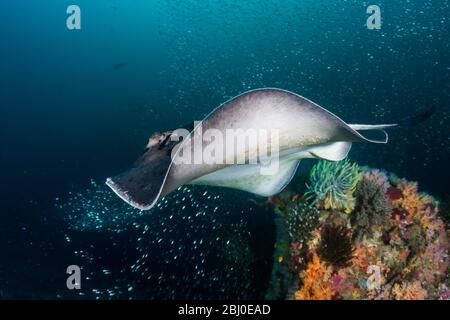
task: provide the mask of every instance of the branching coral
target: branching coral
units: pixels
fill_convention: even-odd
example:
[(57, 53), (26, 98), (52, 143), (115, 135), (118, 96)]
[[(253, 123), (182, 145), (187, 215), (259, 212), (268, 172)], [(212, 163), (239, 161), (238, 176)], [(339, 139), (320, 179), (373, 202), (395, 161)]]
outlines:
[(354, 232), (355, 238), (360, 238), (364, 235), (371, 235), (374, 227), (381, 229), (388, 229), (391, 224), (391, 216), (392, 208), (385, 193), (387, 188), (383, 183), (363, 175), (362, 179), (358, 183), (354, 194), (355, 198), (355, 209), (350, 218)]
[(330, 209), (342, 210), (348, 213), (352, 211), (354, 206), (354, 200), (353, 193), (361, 175), (358, 165), (350, 162), (346, 159), (338, 162), (319, 161), (312, 169), (310, 173), (310, 183), (307, 187), (306, 198), (311, 201), (319, 207), (327, 210)]
[(353, 248), (350, 234), (350, 230), (344, 226), (340, 225), (329, 224), (325, 224), (322, 228), (321, 240), (319, 246), (317, 250), (319, 256), (322, 260), (327, 262), (333, 266), (337, 268), (344, 267), (348, 266), (352, 258)]

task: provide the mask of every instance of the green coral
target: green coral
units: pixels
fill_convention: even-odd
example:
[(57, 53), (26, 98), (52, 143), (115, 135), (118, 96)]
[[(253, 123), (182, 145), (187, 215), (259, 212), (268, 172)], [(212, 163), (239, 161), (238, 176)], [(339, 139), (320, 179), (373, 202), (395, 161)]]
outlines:
[(363, 177), (358, 183), (354, 192), (355, 202), (355, 206), (354, 211), (351, 215), (350, 219), (354, 232), (354, 237), (361, 238), (365, 235), (372, 235), (372, 226), (376, 226), (382, 229), (388, 229), (391, 225), (391, 217), (392, 207), (385, 193), (383, 186), (372, 180)]
[(310, 175), (310, 183), (307, 187), (307, 192), (305, 193), (307, 200), (311, 201), (318, 207), (327, 210), (331, 209), (343, 211), (349, 213), (354, 209), (355, 199), (353, 193), (361, 176), (361, 172), (357, 164), (346, 159), (338, 162), (319, 161), (311, 170)]

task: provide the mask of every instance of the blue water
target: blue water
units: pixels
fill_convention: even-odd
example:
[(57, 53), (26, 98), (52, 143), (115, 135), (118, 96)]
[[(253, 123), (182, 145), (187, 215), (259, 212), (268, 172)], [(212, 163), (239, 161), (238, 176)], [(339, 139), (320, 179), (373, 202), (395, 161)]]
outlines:
[[(382, 168), (419, 182), (420, 188), (448, 202), (450, 72), (448, 2), (443, 0), (364, 1), (186, 0), (119, 0), (73, 1), (81, 7), (82, 29), (69, 31), (66, 27), (68, 1), (26, 0), (0, 2), (0, 162), (1, 166), (0, 281), (0, 298), (261, 298), (270, 276), (274, 237), (272, 214), (262, 199), (235, 191), (201, 188), (182, 190), (170, 196), (166, 203), (144, 215), (130, 209), (103, 187), (104, 179), (121, 171), (137, 158), (152, 133), (199, 120), (222, 102), (249, 89), (270, 86), (290, 90), (309, 98), (351, 123), (388, 123), (411, 114), (418, 108), (436, 106), (438, 112), (426, 122), (415, 127), (391, 130), (388, 145), (356, 144), (349, 156), (358, 163)], [(83, 266), (83, 290), (74, 292), (65, 288), (65, 269), (70, 263)], [(372, 4), (380, 5), (382, 12), (381, 30), (368, 30), (366, 8)], [(295, 184), (305, 183), (301, 171)], [(234, 242), (249, 246), (226, 247)], [(306, 161), (304, 173), (314, 162)]]

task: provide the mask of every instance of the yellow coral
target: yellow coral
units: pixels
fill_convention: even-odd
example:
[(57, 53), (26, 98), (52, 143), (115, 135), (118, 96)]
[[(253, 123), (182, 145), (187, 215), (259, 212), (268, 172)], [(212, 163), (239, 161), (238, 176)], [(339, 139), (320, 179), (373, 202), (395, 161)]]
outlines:
[(333, 297), (333, 292), (330, 279), (332, 272), (331, 268), (326, 266), (320, 259), (317, 254), (314, 253), (312, 260), (308, 265), (305, 271), (300, 274), (301, 278), (303, 278), (303, 286), (300, 290), (296, 291), (294, 295), (295, 299), (300, 300), (329, 300)]

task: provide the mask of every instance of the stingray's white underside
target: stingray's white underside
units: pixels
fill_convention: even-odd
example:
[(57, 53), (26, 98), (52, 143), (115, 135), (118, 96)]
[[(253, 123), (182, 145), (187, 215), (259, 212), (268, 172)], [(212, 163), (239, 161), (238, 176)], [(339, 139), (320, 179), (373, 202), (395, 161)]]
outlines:
[[(264, 175), (260, 164), (246, 164), (230, 166), (193, 180), (190, 184), (226, 187), (245, 191), (262, 196), (270, 196), (278, 193), (284, 189), (294, 176), (301, 159), (308, 158), (312, 158), (325, 159), (331, 161), (339, 161), (345, 158), (350, 150), (351, 146), (351, 142), (336, 142), (326, 144), (311, 146), (304, 148), (296, 148), (287, 150), (281, 153), (278, 159), (278, 167), (269, 175)], [(267, 164), (275, 167), (274, 161), (277, 159), (272, 159), (272, 163)]]

